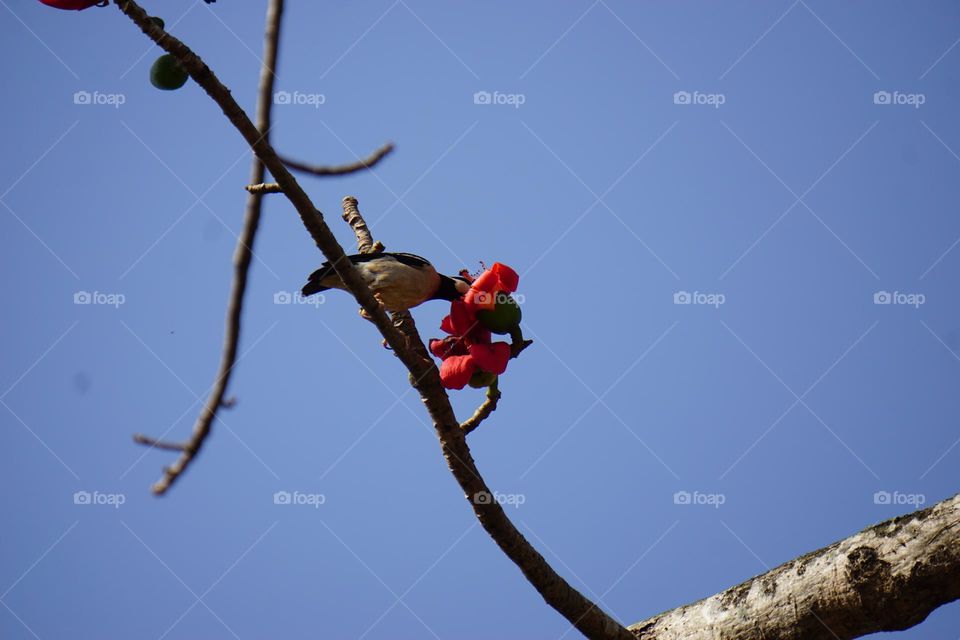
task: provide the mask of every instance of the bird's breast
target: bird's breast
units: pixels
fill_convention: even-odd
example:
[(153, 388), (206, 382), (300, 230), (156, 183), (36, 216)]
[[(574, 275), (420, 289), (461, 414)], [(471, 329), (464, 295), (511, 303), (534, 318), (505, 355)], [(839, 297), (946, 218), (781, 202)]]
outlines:
[(373, 261), (363, 264), (362, 271), (372, 291), (377, 294), (386, 309), (390, 311), (402, 311), (418, 305), (428, 299), (439, 287), (440, 278), (433, 266), (414, 267), (395, 261)]

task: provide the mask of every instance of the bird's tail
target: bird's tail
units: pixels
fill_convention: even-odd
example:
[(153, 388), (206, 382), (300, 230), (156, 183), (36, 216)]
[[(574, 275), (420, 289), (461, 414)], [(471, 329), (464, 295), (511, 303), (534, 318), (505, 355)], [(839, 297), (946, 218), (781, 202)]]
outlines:
[(324, 262), (320, 267), (309, 276), (307, 284), (304, 285), (301, 291), (302, 295), (306, 297), (332, 288), (322, 283), (331, 277), (338, 278), (332, 266), (329, 262)]

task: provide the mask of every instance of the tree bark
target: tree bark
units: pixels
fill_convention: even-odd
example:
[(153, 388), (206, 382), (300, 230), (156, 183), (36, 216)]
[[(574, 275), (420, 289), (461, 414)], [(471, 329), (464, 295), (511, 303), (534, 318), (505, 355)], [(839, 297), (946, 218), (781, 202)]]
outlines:
[(937, 607), (960, 598), (960, 494), (929, 508), (888, 520), (829, 546), (800, 557), (712, 597), (657, 615), (628, 629), (643, 640), (716, 640), (757, 638), (767, 640), (845, 640), (881, 631), (903, 630), (920, 623)]

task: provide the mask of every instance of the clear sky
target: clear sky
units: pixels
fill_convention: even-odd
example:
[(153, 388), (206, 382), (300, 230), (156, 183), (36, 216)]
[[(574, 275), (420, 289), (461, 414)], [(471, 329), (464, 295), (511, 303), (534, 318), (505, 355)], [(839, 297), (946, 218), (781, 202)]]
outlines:
[[(355, 194), (376, 236), (390, 249), (427, 255), (443, 272), (500, 260), (518, 270), (527, 335), (536, 341), (503, 376), (501, 407), (470, 439), (478, 464), (521, 530), (569, 581), (626, 624), (701, 598), (882, 520), (949, 497), (960, 489), (960, 305), (956, 293), (960, 258), (960, 8), (953, 2), (482, 2), (290, 2), (286, 14), (277, 90), (290, 100), (276, 106), (273, 139), (280, 152), (314, 163), (349, 162), (392, 139), (398, 150), (372, 172), (342, 179), (301, 179), (346, 247), (354, 238), (339, 218), (341, 196)], [(250, 156), (242, 140), (197, 86), (161, 93), (147, 82), (157, 51), (114, 7), (63, 13), (31, 0), (1, 0), (0, 39), (4, 68), (0, 202), (2, 357), (0, 361), (0, 498), (5, 513), (0, 558), (0, 638), (576, 638), (479, 527), (446, 466), (408, 376), (346, 294), (332, 292), (321, 305), (274, 304), (275, 294), (297, 290), (322, 258), (283, 197), (267, 198), (244, 316), (242, 356), (229, 392), (237, 397), (194, 466), (162, 500), (147, 490), (175, 455), (134, 445), (131, 434), (186, 438), (218, 364), (235, 238), (241, 227)], [(205, 58), (245, 108), (254, 109), (265, 2), (171, 0), (145, 3)], [(960, 606), (945, 606), (900, 638), (956, 638)], [(446, 304), (430, 302), (414, 312), (424, 337), (437, 336)], [(479, 390), (452, 393), (461, 418), (483, 399)], [(302, 504), (274, 504), (277, 491)]]

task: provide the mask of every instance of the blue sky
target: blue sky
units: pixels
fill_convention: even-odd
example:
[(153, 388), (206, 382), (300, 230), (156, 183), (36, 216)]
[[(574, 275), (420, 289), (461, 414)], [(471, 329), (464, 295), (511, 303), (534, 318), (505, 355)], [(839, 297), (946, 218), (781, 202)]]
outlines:
[[(446, 3), (389, 1), (365, 3), (288, 2), (277, 89), (290, 99), (276, 106), (273, 141), (281, 153), (319, 164), (352, 161), (391, 139), (398, 149), (370, 174), (302, 182), (346, 246), (354, 239), (338, 217), (342, 195), (355, 194), (376, 236), (391, 249), (427, 255), (443, 272), (501, 260), (519, 271), (526, 331), (536, 342), (503, 376), (501, 408), (469, 439), (479, 465), (522, 531), (568, 580), (626, 624), (701, 598), (882, 520), (957, 493), (960, 333), (956, 280), (960, 263), (960, 125), (960, 8), (949, 2)], [(62, 13), (32, 1), (1, 1), (0, 45), (6, 58), (0, 190), (3, 353), (0, 365), (1, 500), (7, 516), (0, 562), (0, 633), (4, 638), (119, 637), (170, 638), (394, 638), (577, 637), (482, 532), (441, 459), (435, 437), (402, 368), (347, 296), (333, 291), (320, 305), (274, 304), (275, 293), (295, 291), (322, 259), (283, 197), (267, 198), (244, 317), (242, 355), (229, 392), (237, 398), (197, 461), (168, 496), (155, 499), (147, 489), (174, 456), (132, 444), (134, 431), (176, 440), (187, 436), (219, 361), (234, 242), (241, 225), (250, 153), (219, 111), (192, 82), (178, 92), (158, 92), (147, 81), (157, 50), (114, 8)], [(264, 2), (145, 2), (207, 60), (243, 106), (253, 109), (261, 45)], [(954, 638), (960, 610), (945, 605), (902, 638)], [(431, 302), (414, 313), (423, 336), (437, 336), (446, 305)], [(482, 391), (452, 394), (462, 418), (482, 400)], [(274, 504), (277, 491), (299, 496), (300, 504)], [(76, 491), (102, 504), (74, 504)]]

